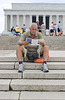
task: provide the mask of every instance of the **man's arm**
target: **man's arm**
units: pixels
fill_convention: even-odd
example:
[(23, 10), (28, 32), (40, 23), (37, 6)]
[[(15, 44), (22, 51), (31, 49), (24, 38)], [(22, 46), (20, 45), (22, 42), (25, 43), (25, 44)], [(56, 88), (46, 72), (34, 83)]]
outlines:
[(46, 44), (42, 41), (39, 41), (39, 43), (43, 48), (45, 45)]
[(26, 33), (27, 35), (26, 31), (19, 40), (18, 43), (18, 45), (22, 46), (23, 45), (28, 45), (30, 43), (26, 41)]
[(39, 34), (39, 39), (40, 39), (39, 43), (41, 46), (45, 46), (45, 42), (42, 35), (43, 34)]
[(20, 42), (22, 43), (18, 42), (18, 45), (22, 46), (23, 44), (24, 46), (29, 44), (29, 42), (25, 41), (24, 42)]

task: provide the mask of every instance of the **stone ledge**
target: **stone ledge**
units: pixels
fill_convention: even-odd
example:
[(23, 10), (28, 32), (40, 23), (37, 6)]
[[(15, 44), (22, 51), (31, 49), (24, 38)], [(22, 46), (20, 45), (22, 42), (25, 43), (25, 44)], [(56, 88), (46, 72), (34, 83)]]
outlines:
[(15, 62), (0, 62), (0, 70), (10, 70), (14, 69), (14, 66)]
[(30, 91), (34, 90), (32, 91), (36, 90), (40, 90), (39, 91), (41, 90), (48, 91), (65, 91), (65, 80), (45, 80), (39, 79), (41, 80), (35, 79), (14, 79), (16, 80), (13, 79), (10, 84), (11, 90), (16, 91), (16, 90), (19, 91), (25, 90)]
[(18, 73), (18, 70), (0, 70), (0, 79), (19, 79), (23, 78), (23, 74), (22, 73)]
[[(65, 45), (64, 47), (65, 43), (65, 35), (64, 37), (60, 36), (44, 36), (44, 38), (46, 45), (47, 45), (49, 46), (49, 50), (65, 50)], [(0, 50), (16, 50), (17, 42), (19, 41), (20, 37), (16, 36), (10, 36), (12, 37), (6, 36), (1, 36), (0, 39)]]
[[(48, 68), (51, 70), (65, 70), (65, 62), (47, 62)], [(40, 70), (41, 69), (41, 65), (43, 64), (39, 63), (32, 63), (28, 62), (27, 64), (27, 62), (23, 62), (24, 66), (24, 69), (27, 70)], [(17, 61), (15, 64), (15, 69), (18, 69), (19, 65), (19, 63)]]
[(21, 92), (21, 95), (20, 100), (65, 100), (65, 92)]
[[(0, 70), (18, 70), (19, 66), (19, 63), (17, 62), (0, 62)], [(65, 62), (47, 62), (48, 69), (51, 70), (65, 70)], [(40, 70), (41, 68), (42, 63), (38, 63), (28, 62), (23, 62), (24, 66), (24, 69), (27, 70)]]
[(26, 79), (65, 79), (65, 70), (50, 70), (48, 71), (50, 72), (46, 73), (40, 70), (25, 70), (23, 73), (23, 78)]
[(15, 92), (11, 91), (7, 92), (3, 91), (5, 92), (1, 91), (0, 92), (0, 100), (18, 100), (19, 96), (19, 92)]
[(8, 80), (4, 79), (0, 79), (0, 90), (3, 90), (1, 91), (5, 90), (9, 90), (9, 85), (11, 80), (6, 79)]

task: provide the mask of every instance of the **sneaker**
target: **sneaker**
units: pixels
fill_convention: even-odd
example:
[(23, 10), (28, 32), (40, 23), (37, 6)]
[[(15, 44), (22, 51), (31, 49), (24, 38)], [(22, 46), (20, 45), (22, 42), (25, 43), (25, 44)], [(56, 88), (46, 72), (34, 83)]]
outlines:
[(42, 64), (41, 69), (41, 71), (45, 72), (49, 72), (48, 67), (47, 69), (47, 64)]
[(24, 69), (24, 65), (23, 64), (19, 64), (19, 67), (18, 72), (22, 72), (23, 74)]

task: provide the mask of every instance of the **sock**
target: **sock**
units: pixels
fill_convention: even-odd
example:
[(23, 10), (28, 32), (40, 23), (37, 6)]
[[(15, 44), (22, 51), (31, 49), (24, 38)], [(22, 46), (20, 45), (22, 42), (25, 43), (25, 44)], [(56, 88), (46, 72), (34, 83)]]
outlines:
[(20, 61), (19, 60), (19, 64), (22, 64), (24, 62)]
[(47, 64), (47, 61), (45, 61), (41, 64)]

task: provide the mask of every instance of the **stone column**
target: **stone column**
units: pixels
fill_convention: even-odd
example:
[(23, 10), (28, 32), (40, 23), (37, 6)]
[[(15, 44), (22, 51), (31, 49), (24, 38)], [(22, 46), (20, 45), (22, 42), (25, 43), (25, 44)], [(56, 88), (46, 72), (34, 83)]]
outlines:
[(36, 15), (36, 21), (39, 21), (39, 17), (40, 16)]
[(19, 15), (17, 15), (17, 24), (19, 27)]
[(7, 31), (7, 15), (5, 15), (5, 21), (4, 30)]
[(32, 23), (32, 15), (30, 15), (30, 27)]
[(59, 16), (57, 14), (56, 19), (57, 24), (56, 22), (57, 26), (59, 21)]
[(25, 15), (23, 15), (23, 24), (25, 24)]
[(43, 17), (43, 21), (46, 26), (46, 18), (45, 20), (46, 16), (44, 14)]
[(65, 35), (65, 15), (63, 15), (63, 32)]
[(10, 30), (13, 25), (13, 15), (11, 15), (10, 24)]
[(49, 30), (52, 22), (52, 15), (50, 15), (50, 19), (49, 22), (50, 20), (49, 25)]

